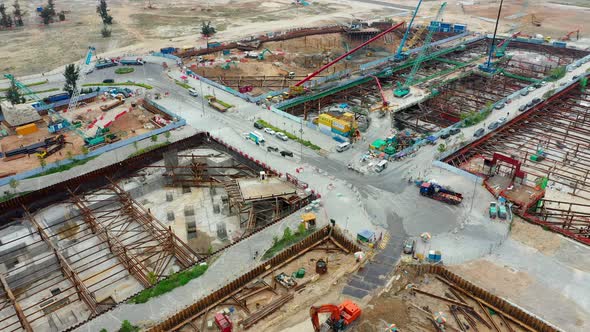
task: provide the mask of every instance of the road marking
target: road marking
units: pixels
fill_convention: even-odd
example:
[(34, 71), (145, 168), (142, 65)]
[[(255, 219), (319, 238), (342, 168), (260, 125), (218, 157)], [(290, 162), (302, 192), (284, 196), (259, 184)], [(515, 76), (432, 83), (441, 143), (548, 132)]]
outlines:
[(379, 243), (379, 248), (382, 250), (384, 250), (391, 237), (389, 233), (389, 232), (386, 231), (383, 236), (381, 241)]

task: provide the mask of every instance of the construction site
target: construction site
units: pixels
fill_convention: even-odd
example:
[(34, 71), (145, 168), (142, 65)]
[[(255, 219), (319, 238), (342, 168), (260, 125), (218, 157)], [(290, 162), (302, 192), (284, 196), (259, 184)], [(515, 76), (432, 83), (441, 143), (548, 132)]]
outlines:
[[(115, 88), (97, 88), (92, 92), (80, 96), (75, 108), (67, 104), (72, 100), (66, 94), (65, 99), (45, 104), (41, 98), (39, 103), (12, 105), (6, 102), (1, 103), (4, 119), (0, 124), (2, 136), (0, 143), (1, 149), (0, 177), (5, 177), (37, 168), (41, 165), (71, 160), (75, 155), (84, 155), (91, 151), (119, 141), (146, 134), (175, 122), (179, 119), (145, 100), (142, 95), (127, 88), (121, 89)], [(67, 134), (63, 134), (63, 127), (73, 127)], [(64, 94), (59, 94), (44, 99), (62, 98)]]
[[(185, 332), (294, 331), (477, 331), (584, 331), (590, 329), (590, 272), (590, 163), (588, 131), (590, 54), (588, 7), (584, 2), (478, 1), (362, 1), (302, 0), (253, 3), (221, 0), (201, 4), (146, 1), (142, 9), (118, 3), (108, 10), (115, 16), (111, 46), (89, 39), (85, 57), (73, 64), (79, 67), (73, 91), (68, 91), (68, 67), (22, 77), (12, 61), (0, 84), (0, 168), (0, 331), (180, 331)], [(181, 23), (198, 17), (196, 33)], [(139, 42), (117, 49), (118, 41)], [(52, 32), (68, 30), (68, 20)]]

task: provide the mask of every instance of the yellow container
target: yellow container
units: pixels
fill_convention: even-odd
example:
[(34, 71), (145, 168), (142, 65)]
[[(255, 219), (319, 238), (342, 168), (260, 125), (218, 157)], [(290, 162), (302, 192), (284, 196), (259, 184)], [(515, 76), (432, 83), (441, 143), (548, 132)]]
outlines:
[(342, 119), (348, 121), (352, 122), (353, 120), (354, 122), (354, 114), (349, 112), (347, 112), (343, 114)]
[(18, 127), (17, 126), (16, 131), (17, 135), (25, 135), (33, 133), (38, 131), (38, 130), (37, 126), (33, 123), (22, 126)]
[(336, 119), (335, 118), (328, 114), (323, 113), (325, 114), (319, 114), (318, 122), (326, 125), (331, 126), (332, 122)]

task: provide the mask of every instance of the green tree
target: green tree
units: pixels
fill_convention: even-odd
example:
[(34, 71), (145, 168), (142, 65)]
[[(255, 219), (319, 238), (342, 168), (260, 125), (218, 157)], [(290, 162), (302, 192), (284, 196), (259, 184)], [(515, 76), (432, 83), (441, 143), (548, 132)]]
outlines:
[(74, 159), (73, 156), (73, 152), (71, 150), (67, 150), (69, 151), (66, 151), (67, 158), (72, 161)]
[(138, 142), (136, 141), (133, 142), (133, 146), (137, 152), (138, 149)]
[(446, 151), (446, 149), (447, 149), (445, 144), (439, 144), (438, 147), (438, 152), (442, 153)]
[(104, 328), (103, 328), (98, 332), (109, 332)]
[(87, 155), (89, 152), (89, 150), (87, 146), (82, 146), (81, 148), (81, 152), (85, 155)]
[(304, 234), (306, 230), (306, 226), (304, 222), (303, 222), (298, 225), (298, 234)]
[(13, 23), (13, 21), (10, 15), (6, 13), (6, 7), (2, 2), (0, 5), (0, 25), (3, 27), (8, 28), (12, 27)]
[(153, 142), (157, 142), (158, 140), (158, 135), (152, 135), (151, 137), (151, 141)]
[(169, 142), (169, 138), (171, 137), (171, 133), (168, 131), (164, 133), (164, 135), (166, 139), (167, 142)]
[(14, 191), (16, 194), (16, 189), (19, 185), (19, 181), (14, 178), (12, 178), (9, 183), (9, 185)]
[(16, 26), (22, 26), (24, 25), (22, 17), (26, 14), (22, 11), (20, 7), (18, 0), (15, 0), (14, 4), (13, 5), (14, 8), (13, 13), (14, 21)]
[(65, 21), (66, 18), (65, 13), (64, 11), (60, 11), (58, 15), (60, 21)]
[(113, 22), (113, 18), (110, 14), (109, 16), (109, 11), (106, 0), (100, 0), (99, 4), (97, 7), (97, 12), (101, 18), (103, 22), (103, 24), (107, 25), (111, 25)]
[(43, 20), (43, 22), (45, 25), (49, 25), (51, 23), (54, 16), (54, 14), (52, 14), (52, 10), (47, 6), (44, 6), (40, 14)]
[(79, 77), (79, 67), (73, 64), (68, 64), (70, 65), (66, 65), (64, 75), (65, 78), (64, 91), (68, 92), (70, 96), (76, 91), (77, 87), (77, 81)]
[(282, 239), (285, 241), (290, 241), (292, 238), (293, 237), (291, 229), (288, 227), (286, 228), (285, 228)]
[(21, 102), (23, 98), (17, 86), (16, 85), (15, 81), (11, 81), (10, 87), (8, 89), (5, 94), (9, 102), (13, 105), (17, 104)]
[(112, 30), (108, 28), (109, 27), (105, 24), (103, 24), (103, 27), (101, 31), (101, 35), (105, 38), (107, 38), (111, 36), (112, 34)]
[(201, 32), (202, 36), (206, 39), (207, 45), (207, 49), (208, 47), (208, 39), (216, 33), (216, 29), (212, 26), (211, 27), (211, 23), (209, 20), (206, 24), (203, 20), (201, 28)]
[(119, 331), (120, 332), (134, 332), (139, 331), (139, 329), (138, 327), (131, 324), (128, 320), (124, 320)]
[(56, 14), (54, 2), (53, 0), (48, 0), (47, 7), (51, 14), (51, 16), (55, 16)]
[(275, 235), (274, 237), (273, 235), (273, 245), (276, 245), (279, 241), (279, 237)]

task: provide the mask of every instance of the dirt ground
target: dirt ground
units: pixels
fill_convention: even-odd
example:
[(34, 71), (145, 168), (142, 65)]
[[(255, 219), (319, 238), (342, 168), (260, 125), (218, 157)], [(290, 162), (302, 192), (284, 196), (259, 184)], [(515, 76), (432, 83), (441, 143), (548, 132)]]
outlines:
[[(309, 308), (313, 305), (320, 305), (326, 303), (339, 303), (344, 300), (338, 297), (346, 281), (345, 275), (357, 267), (355, 263), (353, 255), (346, 255), (341, 252), (326, 253), (324, 250), (310, 251), (276, 271), (274, 275), (283, 272), (289, 275), (303, 267), (306, 272), (304, 278), (296, 280), (299, 285), (305, 283), (305, 287), (298, 291), (289, 290), (294, 293), (294, 299), (288, 302), (276, 311), (251, 327), (248, 331), (287, 331), (290, 327), (299, 326), (296, 331), (312, 331), (309, 315)], [(276, 284), (276, 294), (267, 290), (246, 298), (247, 307), (253, 313), (288, 292), (285, 288)], [(230, 317), (234, 325), (234, 330), (239, 331), (243, 330), (238, 323), (249, 316), (247, 312), (238, 306), (232, 305), (221, 305), (211, 309), (204, 320), (211, 320), (214, 313), (233, 306), (236, 310)], [(322, 259), (328, 262), (328, 272), (320, 276), (315, 271), (315, 265), (318, 259)], [(273, 285), (272, 274), (262, 279), (272, 287)], [(202, 317), (193, 323), (200, 328), (204, 322)], [(188, 324), (182, 331), (194, 331)], [(236, 297), (241, 297), (240, 293)]]
[[(380, 296), (372, 300), (366, 307), (355, 330), (361, 332), (370, 332), (385, 331), (390, 324), (394, 324), (402, 331), (434, 331), (435, 329), (430, 319), (437, 313), (441, 312), (446, 319), (445, 327), (449, 331), (459, 331), (459, 326), (450, 311), (450, 303), (422, 294), (411, 291), (413, 287), (439, 296), (457, 300), (449, 290), (449, 286), (437, 279), (432, 275), (416, 276), (412, 271), (401, 266), (398, 270), (398, 279), (393, 283), (391, 288)], [(480, 316), (485, 317), (484, 311), (472, 300), (463, 295), (467, 305), (472, 306)], [(509, 330), (496, 314), (491, 317), (503, 332)], [(476, 326), (478, 331), (495, 331), (478, 322)], [(459, 313), (458, 318), (464, 324), (470, 325), (463, 314)], [(513, 331), (523, 331), (515, 324), (511, 324)], [(471, 325), (469, 330), (474, 329)]]
[[(69, 120), (79, 120), (83, 122), (82, 130), (89, 136), (93, 136), (96, 133), (88, 131), (88, 125), (95, 119), (100, 119), (101, 116), (107, 116), (112, 118), (123, 111), (128, 111), (124, 114), (114, 121), (110, 127), (110, 132), (116, 134), (123, 139), (147, 133), (155, 127), (150, 121), (154, 114), (140, 107), (130, 108), (131, 103), (136, 101), (136, 99), (128, 99), (124, 104), (117, 107), (106, 112), (102, 112), (99, 107), (104, 104), (112, 102), (112, 98), (103, 100), (99, 99), (97, 101), (78, 108), (74, 114), (70, 113), (62, 113), (62, 115)], [(0, 140), (0, 151), (7, 151), (12, 150), (21, 146), (27, 146), (44, 140), (45, 138), (55, 136), (54, 134), (50, 134), (47, 128), (47, 124), (50, 120), (47, 116), (37, 123), (39, 130), (36, 132), (25, 136), (12, 135), (5, 137)], [(83, 153), (84, 140), (81, 136), (71, 131), (64, 133), (68, 143), (63, 149), (53, 155), (47, 157), (45, 160), (47, 164), (68, 159), (68, 151), (73, 155), (79, 155)], [(21, 158), (8, 161), (4, 158), (0, 158), (0, 173), (20, 172), (40, 167), (40, 162), (38, 158), (34, 155), (25, 155)]]
[[(514, 32), (521, 31), (528, 34), (541, 34), (556, 39), (563, 36), (568, 32), (578, 29), (588, 32), (588, 26), (587, 16), (590, 11), (590, 3), (586, 0), (513, 0), (504, 1), (499, 28), (499, 33), (505, 33), (511, 30)], [(499, 1), (473, 1), (449, 0), (444, 16), (445, 21), (466, 23), (471, 31), (482, 31), (493, 32), (494, 23), (497, 16)], [(440, 6), (440, 2), (436, 1), (423, 2), (420, 12)], [(541, 27), (534, 26), (531, 19), (531, 14), (541, 21)], [(406, 1), (392, 0), (392, 3), (406, 4)], [(524, 6), (527, 1), (529, 6)], [(521, 16), (522, 12), (527, 15)]]
[[(188, 63), (191, 68), (200, 75), (214, 78), (222, 76), (280, 76), (287, 72), (294, 72), (298, 76), (304, 76), (340, 55), (346, 52), (346, 46), (350, 49), (360, 45), (363, 41), (352, 41), (343, 34), (336, 33), (330, 34), (303, 37), (285, 41), (266, 43), (256, 52), (260, 52), (266, 48), (273, 53), (266, 53), (264, 60), (245, 58), (243, 52), (236, 49), (232, 50), (231, 55), (223, 55), (219, 51), (213, 64), (198, 64), (194, 58)], [(351, 59), (335, 64), (326, 74), (351, 68), (357, 68), (359, 64), (365, 63), (390, 54), (394, 51), (399, 43), (387, 44), (384, 40), (380, 40), (371, 45), (374, 54), (369, 55), (365, 52), (360, 52), (354, 55)], [(230, 61), (230, 57), (236, 57), (240, 58), (231, 64), (229, 69), (222, 69), (223, 65)]]
[(266, 32), (306, 26), (316, 26), (350, 20), (350, 12), (360, 17), (370, 17), (374, 15), (375, 5), (340, 3), (334, 0), (324, 1), (312, 1), (312, 6), (302, 7), (293, 5), (291, 0), (261, 1), (213, 0), (206, 1), (170, 0), (152, 1), (154, 8), (148, 9), (145, 1), (129, 0), (117, 0), (108, 2), (111, 14), (114, 18), (111, 38), (105, 38), (101, 36), (102, 23), (95, 10), (96, 2), (88, 0), (56, 1), (56, 9), (66, 11), (66, 21), (44, 26), (35, 11), (40, 1), (20, 0), (21, 6), (27, 13), (24, 27), (0, 31), (0, 71), (20, 75), (45, 72), (74, 61), (79, 61), (84, 55), (89, 44), (95, 46), (100, 56), (143, 53), (169, 46), (181, 47), (188, 45), (200, 47), (205, 45), (205, 40), (200, 36), (201, 22), (210, 21), (217, 31), (214, 40), (232, 40)]

